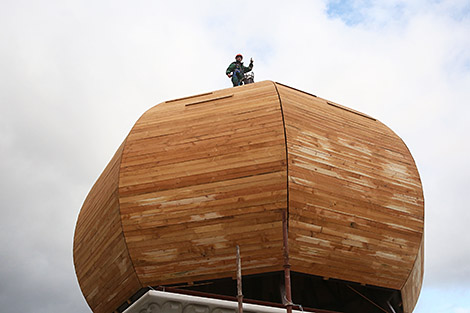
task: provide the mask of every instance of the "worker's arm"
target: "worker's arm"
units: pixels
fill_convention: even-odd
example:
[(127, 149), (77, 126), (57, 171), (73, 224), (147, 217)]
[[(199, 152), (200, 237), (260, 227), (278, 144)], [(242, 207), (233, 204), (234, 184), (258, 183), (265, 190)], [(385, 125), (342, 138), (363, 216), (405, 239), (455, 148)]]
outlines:
[(253, 67), (253, 59), (250, 59), (250, 63), (248, 67), (244, 67), (244, 71), (247, 72), (251, 71)]

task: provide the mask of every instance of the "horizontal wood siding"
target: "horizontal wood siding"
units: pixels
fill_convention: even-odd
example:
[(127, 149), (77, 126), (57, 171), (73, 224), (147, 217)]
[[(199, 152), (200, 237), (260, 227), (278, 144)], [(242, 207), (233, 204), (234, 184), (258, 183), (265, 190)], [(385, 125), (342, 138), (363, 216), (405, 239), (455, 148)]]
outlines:
[(79, 283), (90, 306), (95, 313), (110, 313), (142, 287), (236, 276), (236, 245), (240, 245), (244, 275), (283, 270), (282, 211), (289, 210), (288, 228), (291, 271), (401, 290), (406, 312), (412, 312), (422, 283), (424, 203), (420, 178), (410, 153), (399, 137), (383, 124), (366, 115), (280, 84), (267, 81), (168, 101), (155, 106), (142, 115), (88, 195), (78, 218), (74, 240), (74, 262)]
[(407, 148), (398, 136), (380, 122), (361, 114), (330, 104), (325, 100), (278, 84), (285, 119), (288, 154), (289, 192), (289, 241), (292, 270), (312, 274), (400, 290), (412, 269), (422, 238), (424, 217), (422, 189), (417, 169)]
[(230, 277), (235, 275), (235, 246), (240, 244), (244, 273), (281, 270), (282, 240), (281, 212), (286, 209), (287, 184), (284, 134), (278, 96), (272, 83), (266, 82), (237, 88), (233, 88), (159, 104), (144, 114), (129, 134), (123, 154), (119, 183), (120, 205), (125, 236), (138, 275), (143, 284), (152, 285), (185, 282), (209, 278)]
[(418, 300), (422, 285), (424, 272), (424, 240), (422, 240), (418, 254), (412, 270), (408, 278), (401, 291), (402, 298), (403, 302), (404, 313), (411, 313), (413, 310)]
[(96, 313), (108, 313), (113, 311), (141, 288), (130, 258), (127, 249), (122, 230), (117, 189), (119, 169), (123, 145), (121, 146), (92, 188), (85, 201), (79, 215), (75, 231), (73, 252), (76, 274), (83, 293), (91, 309)]

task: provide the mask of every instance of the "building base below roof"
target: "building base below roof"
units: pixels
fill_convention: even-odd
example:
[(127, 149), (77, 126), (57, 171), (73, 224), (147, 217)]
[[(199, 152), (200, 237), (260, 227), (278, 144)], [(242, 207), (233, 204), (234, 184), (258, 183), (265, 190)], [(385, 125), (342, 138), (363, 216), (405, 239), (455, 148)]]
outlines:
[[(294, 309), (300, 312), (335, 313), (403, 313), (402, 300), (399, 291), (390, 289), (358, 284), (332, 279), (292, 272), (291, 274)], [(237, 299), (236, 280), (229, 278), (215, 280), (195, 282), (190, 284), (167, 286), (159, 286), (143, 288), (125, 303), (118, 308), (115, 312), (139, 313), (237, 313)], [(286, 312), (285, 307), (286, 300), (283, 296), (284, 284), (282, 271), (262, 274), (243, 276), (243, 289), (245, 312), (252, 312), (252, 309), (256, 308), (255, 312), (278, 313)], [(213, 305), (221, 305), (220, 310), (212, 311), (218, 307)], [(183, 301), (177, 306), (178, 301)]]

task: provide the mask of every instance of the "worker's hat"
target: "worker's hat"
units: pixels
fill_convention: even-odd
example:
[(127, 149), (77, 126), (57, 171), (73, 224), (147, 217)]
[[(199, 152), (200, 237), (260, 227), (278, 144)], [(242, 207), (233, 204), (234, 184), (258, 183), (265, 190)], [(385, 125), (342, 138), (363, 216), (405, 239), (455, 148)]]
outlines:
[(242, 54), (237, 54), (235, 58), (236, 60), (237, 57), (241, 57), (243, 60), (243, 58)]

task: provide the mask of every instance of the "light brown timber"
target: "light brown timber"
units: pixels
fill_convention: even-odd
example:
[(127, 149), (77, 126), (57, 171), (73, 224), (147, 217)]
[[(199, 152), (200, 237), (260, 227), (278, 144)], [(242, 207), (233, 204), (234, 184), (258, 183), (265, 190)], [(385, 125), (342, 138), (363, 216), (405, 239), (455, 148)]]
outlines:
[(76, 274), (83, 293), (90, 307), (96, 312), (112, 312), (127, 299), (142, 287), (139, 281), (129, 255), (122, 228), (119, 208), (118, 181), (123, 145), (118, 150), (89, 193), (80, 212), (75, 230), (73, 251)]
[(243, 252), (243, 275), (284, 270), (282, 212), (288, 212), (288, 232), (289, 262), (292, 271), (400, 290), (406, 313), (413, 310), (422, 283), (424, 206), (421, 183), (414, 161), (406, 146), (396, 134), (380, 122), (364, 114), (286, 86), (266, 81), (258, 83), (167, 101), (152, 108), (142, 115), (90, 192), (78, 217), (74, 241), (74, 263), (81, 288), (94, 313), (112, 312), (143, 286), (181, 283), (235, 276), (235, 248), (238, 244)]
[(404, 313), (411, 313), (413, 310), (417, 302), (422, 285), (423, 276), (424, 272), (424, 239), (423, 239), (420, 246), (419, 252), (417, 256), (412, 270), (406, 282), (401, 290), (402, 300), (403, 301)]

